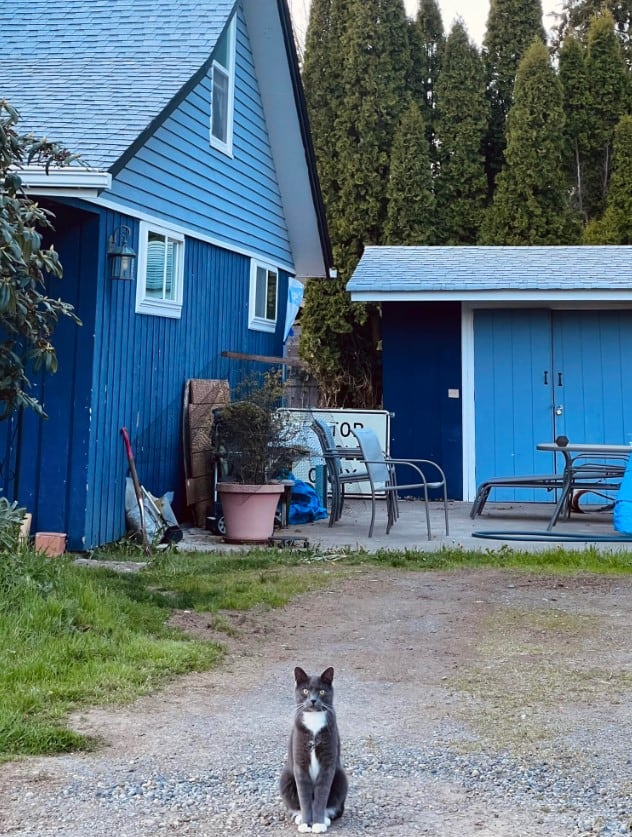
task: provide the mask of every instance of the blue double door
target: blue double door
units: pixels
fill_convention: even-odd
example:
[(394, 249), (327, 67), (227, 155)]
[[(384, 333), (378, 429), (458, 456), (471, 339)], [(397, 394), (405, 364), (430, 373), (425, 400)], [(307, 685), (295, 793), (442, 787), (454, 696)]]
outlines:
[[(549, 473), (561, 465), (552, 461), (552, 454), (536, 451), (536, 444), (564, 435), (572, 441), (599, 443), (627, 443), (632, 433), (632, 311), (563, 311), (540, 309), (478, 310), (474, 316), (476, 468), (476, 483), (494, 476)], [(531, 498), (522, 490), (518, 499), (548, 500), (552, 495), (534, 491)], [(498, 491), (497, 499), (514, 499), (513, 491)]]

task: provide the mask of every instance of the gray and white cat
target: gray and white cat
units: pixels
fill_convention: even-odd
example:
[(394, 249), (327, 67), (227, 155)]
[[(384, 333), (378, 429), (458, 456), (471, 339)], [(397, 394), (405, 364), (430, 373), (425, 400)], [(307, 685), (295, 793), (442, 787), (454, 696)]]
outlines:
[(347, 779), (340, 761), (340, 742), (333, 704), (333, 686), (334, 668), (329, 666), (320, 676), (309, 676), (301, 667), (294, 669), (296, 706), (294, 723), (290, 737), (288, 759), (280, 779), (280, 792), (301, 833), (324, 833), (333, 820), (342, 815), (348, 787)]

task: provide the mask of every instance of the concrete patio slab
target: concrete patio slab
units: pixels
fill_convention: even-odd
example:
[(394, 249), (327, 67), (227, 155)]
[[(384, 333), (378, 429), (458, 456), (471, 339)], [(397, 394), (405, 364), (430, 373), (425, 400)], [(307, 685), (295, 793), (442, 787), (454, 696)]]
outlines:
[[(569, 549), (597, 548), (602, 551), (632, 551), (632, 535), (627, 542), (614, 530), (612, 513), (597, 510), (573, 515), (569, 520), (561, 519), (547, 538), (546, 527), (553, 511), (553, 504), (487, 502), (482, 515), (473, 521), (469, 516), (471, 502), (451, 502), (449, 510), (450, 535), (445, 536), (442, 505), (436, 502), (431, 505), (432, 540), (428, 541), (423, 503), (416, 501), (400, 501), (400, 518), (386, 536), (386, 509), (381, 502), (378, 507), (373, 538), (368, 538), (371, 502), (361, 499), (347, 499), (341, 520), (331, 528), (325, 520), (275, 531), (279, 537), (306, 539), (311, 547), (327, 552), (349, 549), (373, 551), (383, 550), (438, 550), (444, 548), (460, 548), (468, 550), (496, 550), (506, 546), (527, 551), (545, 550), (562, 545)], [(181, 550), (239, 550), (245, 547), (226, 544), (221, 538), (203, 530), (191, 528), (186, 530), (183, 541), (178, 545)], [(474, 533), (500, 533), (492, 538), (475, 537)], [(573, 540), (565, 540), (563, 535), (572, 536)]]

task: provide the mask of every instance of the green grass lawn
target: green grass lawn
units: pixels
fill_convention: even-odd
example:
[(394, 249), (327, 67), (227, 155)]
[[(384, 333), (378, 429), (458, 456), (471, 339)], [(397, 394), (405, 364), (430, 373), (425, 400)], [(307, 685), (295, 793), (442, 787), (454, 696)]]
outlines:
[[(505, 548), (479, 552), (444, 550), (437, 552), (353, 552), (324, 556), (309, 551), (269, 549), (227, 554), (166, 552), (156, 555), (141, 572), (124, 574), (110, 568), (78, 566), (68, 557), (51, 560), (27, 550), (14, 554), (0, 554), (0, 761), (27, 754), (48, 754), (93, 747), (94, 743), (67, 727), (68, 712), (80, 706), (122, 703), (158, 688), (170, 679), (185, 672), (207, 670), (222, 658), (221, 646), (198, 640), (167, 627), (167, 621), (174, 608), (209, 612), (283, 606), (296, 594), (312, 590), (370, 565), (413, 571), (436, 569), (455, 570), (477, 567), (503, 567), (550, 573), (632, 573), (632, 553), (600, 554), (596, 550), (578, 551), (558, 549), (533, 554)], [(127, 561), (132, 557), (128, 546), (95, 553), (93, 557)]]

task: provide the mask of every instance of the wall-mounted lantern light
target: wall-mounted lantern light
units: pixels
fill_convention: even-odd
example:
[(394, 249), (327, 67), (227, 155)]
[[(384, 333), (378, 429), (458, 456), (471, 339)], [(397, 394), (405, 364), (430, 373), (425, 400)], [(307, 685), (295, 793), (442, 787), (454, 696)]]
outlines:
[(108, 252), (108, 257), (110, 268), (110, 275), (112, 280), (130, 280), (134, 278), (134, 265), (136, 257), (136, 253), (128, 243), (131, 236), (131, 231), (129, 227), (122, 225), (113, 232), (109, 239)]

